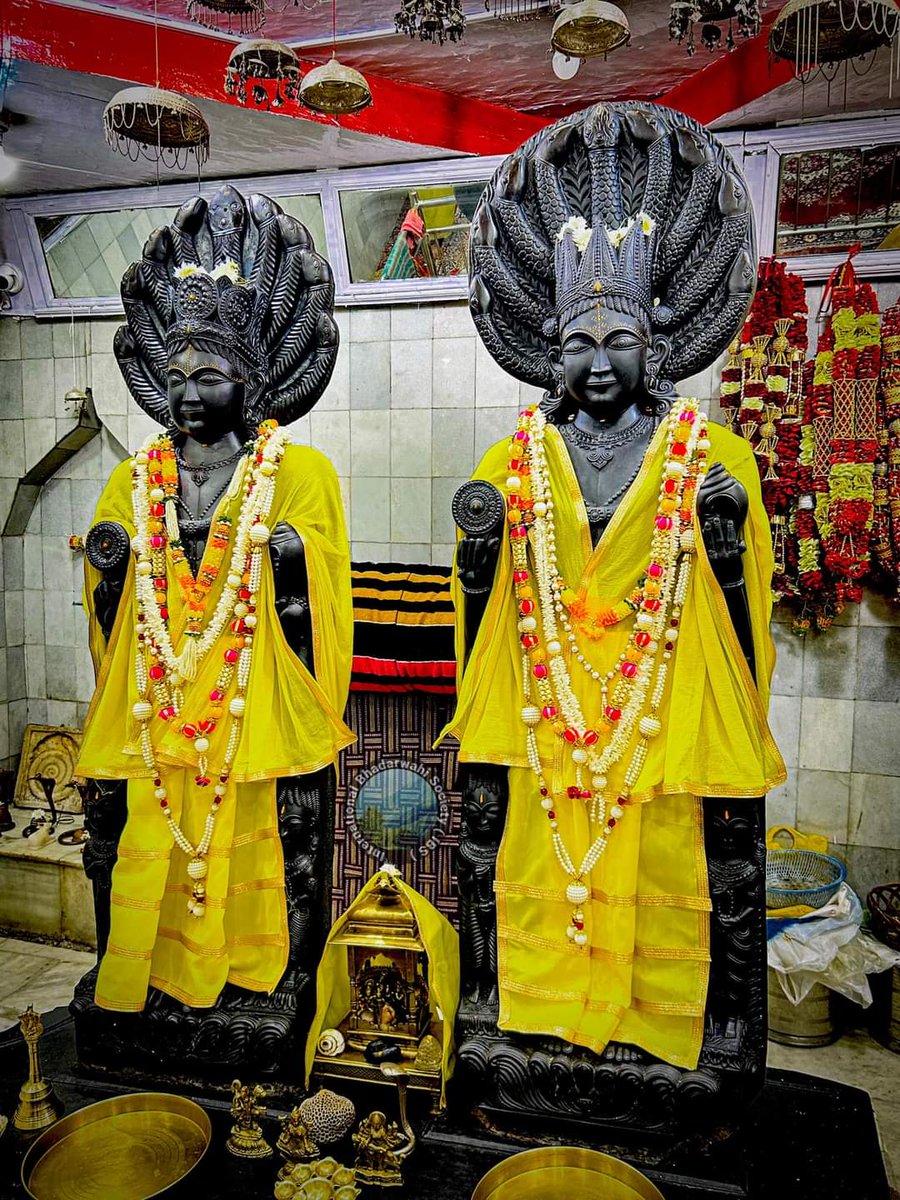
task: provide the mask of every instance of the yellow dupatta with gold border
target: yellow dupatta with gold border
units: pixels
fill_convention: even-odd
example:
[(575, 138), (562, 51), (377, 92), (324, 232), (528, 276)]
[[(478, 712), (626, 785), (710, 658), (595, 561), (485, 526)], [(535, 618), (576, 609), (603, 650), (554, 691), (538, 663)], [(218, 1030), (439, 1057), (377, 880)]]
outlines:
[[(199, 920), (187, 915), (188, 883), (185, 854), (175, 847), (155, 797), (152, 776), (142, 758), (132, 706), (136, 702), (134, 565), (132, 560), (108, 647), (95, 617), (93, 592), (101, 576), (87, 561), (84, 597), (98, 682), (86, 721), (77, 773), (91, 777), (128, 780), (128, 815), (112, 877), (111, 933), (98, 977), (96, 1004), (119, 1011), (141, 1011), (150, 984), (194, 1007), (212, 1006), (227, 981), (255, 991), (273, 991), (285, 969), (288, 951), (284, 867), (277, 821), (275, 780), (310, 773), (335, 761), (339, 750), (355, 739), (341, 718), (348, 693), (352, 650), (352, 611), (348, 547), (338, 480), (329, 462), (314, 449), (288, 445), (278, 473), (269, 525), (287, 522), (303, 539), (308, 571), (315, 671), (315, 679), (288, 647), (276, 611), (271, 559), (265, 554), (251, 670), (240, 742), (208, 856), (207, 911)], [(171, 722), (151, 721), (155, 755), (165, 778), (172, 813), (193, 845), (201, 839), (211, 791), (194, 786), (198, 754)], [(98, 504), (95, 521), (116, 520), (134, 535), (130, 461), (115, 470)], [(215, 682), (229, 635), (227, 625), (220, 644), (212, 648), (192, 684), (185, 686), (184, 714), (200, 713)], [(180, 591), (170, 566), (168, 595), (173, 642), (178, 650), (186, 616)], [(230, 723), (226, 718), (211, 736), (208, 754), (211, 774), (219, 774)], [(223, 571), (209, 593), (207, 612), (213, 612), (225, 578)], [(217, 515), (226, 512), (236, 519), (241, 497), (221, 502)]]
[[(607, 851), (590, 877), (591, 898), (584, 906), (589, 945), (578, 949), (564, 935), (571, 909), (565, 897), (566, 878), (555, 858), (526, 754), (521, 710), (520, 651), (510, 549), (504, 538), (488, 607), (466, 666), (462, 598), (456, 578), (459, 707), (445, 732), (460, 738), (460, 760), (509, 765), (510, 800), (496, 874), (501, 1029), (554, 1035), (599, 1052), (611, 1041), (634, 1044), (675, 1065), (695, 1068), (701, 1044), (709, 967), (709, 895), (703, 840), (701, 797), (758, 797), (785, 779), (784, 767), (764, 715), (775, 654), (769, 633), (772, 551), (756, 465), (747, 443), (717, 426), (710, 426), (710, 461), (720, 461), (746, 488), (750, 499), (744, 568), (753, 629), (758, 685), (751, 678), (697, 528), (697, 552), (661, 713), (663, 733), (653, 740), (632, 794), (635, 801), (611, 835)], [(656, 433), (639, 472), (596, 547), (592, 547), (588, 518), (563, 438), (548, 425), (544, 444), (554, 504), (558, 563), (565, 580), (591, 605), (607, 608), (632, 592), (646, 567), (665, 449), (664, 425)], [(574, 861), (579, 862), (593, 839), (583, 802), (564, 800), (556, 805), (558, 825)], [(600, 641), (580, 640), (601, 674), (614, 666), (629, 637), (629, 620), (607, 629)], [(508, 456), (507, 440), (489, 449), (475, 474), (504, 491)], [(539, 748), (554, 790), (563, 784), (561, 752), (551, 729), (538, 729)], [(573, 662), (573, 680), (588, 718), (601, 710), (600, 685)], [(631, 756), (629, 750), (608, 774), (607, 802), (615, 804)]]

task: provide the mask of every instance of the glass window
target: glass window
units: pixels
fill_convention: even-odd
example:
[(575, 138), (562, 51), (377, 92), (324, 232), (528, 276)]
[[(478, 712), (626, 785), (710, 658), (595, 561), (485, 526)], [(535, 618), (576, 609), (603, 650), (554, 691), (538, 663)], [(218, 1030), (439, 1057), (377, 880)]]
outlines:
[(485, 185), (483, 181), (472, 183), (340, 192), (340, 205), (348, 254), (351, 282), (358, 283), (397, 279), (433, 278), (467, 274), (469, 224)]
[(870, 148), (848, 147), (783, 155), (780, 166), (775, 253), (782, 256), (813, 255), (845, 251), (858, 242), (864, 250), (900, 248), (900, 164), (898, 158), (899, 144), (888, 144)]
[(137, 208), (65, 216), (35, 217), (50, 275), (54, 294), (58, 298), (83, 297), (94, 298), (118, 296), (122, 275), (129, 264), (140, 259), (144, 245), (151, 232), (172, 220), (175, 210), (167, 208)]
[[(145, 242), (154, 230), (171, 222), (177, 209), (157, 207), (113, 210), (105, 212), (35, 218), (55, 297), (59, 299), (118, 297), (122, 274), (129, 264), (140, 260)], [(328, 256), (320, 195), (297, 195), (276, 198), (284, 211), (298, 219), (309, 229), (317, 250)]]

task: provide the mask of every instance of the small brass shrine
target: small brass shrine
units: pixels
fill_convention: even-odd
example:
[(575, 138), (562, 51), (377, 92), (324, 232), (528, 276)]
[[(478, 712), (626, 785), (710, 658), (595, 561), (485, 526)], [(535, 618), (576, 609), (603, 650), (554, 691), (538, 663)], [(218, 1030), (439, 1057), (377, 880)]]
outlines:
[(427, 957), (412, 907), (390, 871), (382, 871), (376, 887), (360, 905), (356, 906), (344, 930), (334, 938), (333, 944), (347, 945), (348, 971), (351, 988), (351, 1009), (340, 1026), (350, 1046), (361, 1049), (374, 1039), (387, 1038), (397, 1041), (410, 1056), (414, 1055), (420, 1041), (430, 1028), (430, 1018)]

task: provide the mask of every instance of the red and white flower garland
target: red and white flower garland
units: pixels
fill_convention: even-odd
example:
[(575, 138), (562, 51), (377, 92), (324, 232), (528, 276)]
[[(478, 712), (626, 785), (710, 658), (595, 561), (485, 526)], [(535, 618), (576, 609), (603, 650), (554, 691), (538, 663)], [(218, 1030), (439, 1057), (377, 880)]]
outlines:
[[(176, 844), (188, 858), (187, 872), (193, 887), (187, 910), (194, 918), (205, 915), (207, 862), (218, 810), (221, 806), (240, 740), (250, 672), (263, 557), (270, 535), (267, 521), (273, 502), (277, 472), (288, 437), (272, 420), (261, 425), (250, 459), (241, 459), (227, 494), (232, 499), (244, 491), (236, 525), (229, 570), (215, 609), (206, 626), (194, 636), (185, 633), (185, 646), (177, 652), (172, 641), (164, 586), (170, 560), (183, 556), (174, 511), (174, 493), (163, 488), (165, 477), (160, 468), (172, 454), (171, 440), (162, 434), (151, 437), (132, 459), (132, 494), (136, 533), (132, 546), (136, 557), (137, 650), (134, 669), (139, 698), (131, 711), (140, 728), (140, 744), (144, 760), (154, 777), (155, 795)], [(224, 713), (224, 700), (233, 682), (236, 686), (228, 707), (231, 721), (225, 752), (201, 839), (195, 847), (185, 835), (171, 811), (164, 777), (156, 759), (150, 727), (154, 719), (173, 722), (197, 752), (198, 772), (193, 782), (200, 789), (210, 785), (207, 756), (210, 736)], [(218, 643), (230, 621), (230, 636), (215, 686), (210, 692), (208, 709), (197, 721), (182, 719), (183, 685), (194, 680), (203, 662)], [(165, 507), (164, 521), (158, 509)]]
[[(611, 671), (603, 675), (591, 665), (566, 614), (566, 586), (557, 565), (554, 506), (544, 444), (546, 418), (535, 406), (523, 410), (510, 450), (507, 504), (520, 637), (523, 702), (521, 718), (525, 726), (528, 761), (535, 776), (556, 859), (569, 880), (565, 894), (573, 909), (566, 936), (579, 947), (588, 943), (582, 906), (591, 893), (585, 880), (603, 856), (613, 829), (624, 815), (647, 755), (649, 741), (661, 732), (660, 710), (687, 592), (695, 540), (693, 523), (697, 492), (708, 465), (707, 417), (693, 400), (679, 401), (669, 420), (666, 450), (647, 568), (635, 606), (633, 629), (627, 647)], [(557, 811), (564, 799), (589, 802), (589, 818), (596, 833), (580, 863), (575, 864), (560, 832)], [(535, 734), (542, 721), (549, 722), (570, 753), (572, 783), (554, 791), (549, 784)], [(601, 679), (603, 711), (588, 721), (570, 674), (567, 651), (595, 681)], [(631, 747), (632, 753), (617, 800), (607, 811), (608, 773)]]

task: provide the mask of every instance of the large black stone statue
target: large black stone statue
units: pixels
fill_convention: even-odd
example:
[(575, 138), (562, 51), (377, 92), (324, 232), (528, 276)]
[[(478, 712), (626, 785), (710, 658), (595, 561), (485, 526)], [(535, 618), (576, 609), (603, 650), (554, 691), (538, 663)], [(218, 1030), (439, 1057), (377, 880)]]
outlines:
[[(332, 318), (333, 283), (328, 263), (317, 254), (307, 230), (264, 195), (242, 195), (226, 185), (209, 204), (198, 197), (181, 207), (172, 224), (151, 235), (141, 263), (130, 266), (121, 284), (127, 322), (116, 334), (115, 353), (134, 399), (171, 435), (179, 481), (174, 502), (180, 546), (196, 576), (218, 511), (238, 468), (251, 455), (256, 428), (269, 417), (288, 424), (312, 408), (327, 384), (337, 355), (338, 333)], [(73, 1004), (80, 1061), (96, 1068), (231, 1080), (238, 1068), (257, 1077), (275, 1074), (300, 1058), (308, 1020), (315, 1006), (316, 969), (330, 919), (330, 886), (333, 839), (334, 767), (324, 766), (307, 774), (277, 779), (277, 830), (282, 846), (287, 939), (286, 968), (274, 991), (251, 990), (228, 981), (213, 1006), (195, 1007), (151, 985), (143, 1010), (132, 1015), (99, 1007), (94, 1000), (97, 966), (80, 982)], [(267, 538), (274, 585), (274, 609), (290, 651), (314, 677), (317, 667), (307, 548), (293, 524), (280, 520)], [(84, 865), (94, 890), (99, 964), (110, 946), (110, 909), (116, 886), (115, 869), (126, 816), (126, 782), (103, 778), (88, 793)], [(95, 523), (86, 541), (87, 558), (101, 576), (93, 591), (93, 615), (105, 639), (112, 636), (124, 588), (134, 571), (129, 532), (115, 520)], [(314, 522), (331, 538), (337, 581), (335, 606), (349, 631), (349, 566), (337, 484), (330, 467), (315, 452), (289, 447), (286, 455), (315, 456), (307, 470), (294, 468), (292, 486), (330, 490)], [(249, 637), (268, 616), (261, 601), (257, 617), (238, 618), (233, 627)], [(279, 702), (271, 691), (256, 700), (265, 707)], [(338, 714), (343, 708), (344, 697), (331, 697)]]
[[(740, 327), (753, 293), (755, 249), (748, 189), (733, 162), (707, 130), (674, 111), (627, 102), (597, 106), (563, 120), (532, 138), (502, 164), (482, 196), (472, 224), (470, 306), (478, 333), (497, 362), (517, 378), (547, 388), (541, 408), (562, 437), (583, 499), (594, 546), (637, 476), (654, 431), (677, 400), (673, 382), (710, 365)], [(558, 1038), (499, 1031), (497, 922), (494, 874), (508, 806), (506, 767), (473, 763), (463, 768), (463, 832), (457, 860), (462, 954), (462, 998), (458, 1018), (458, 1092), (503, 1124), (533, 1120), (542, 1132), (560, 1120), (596, 1129), (666, 1133), (731, 1119), (762, 1087), (766, 1056), (763, 799), (705, 799), (703, 828), (712, 911), (710, 920), (711, 966), (702, 1050), (696, 1070), (671, 1066), (636, 1047), (612, 1043), (599, 1055)], [(753, 672), (754, 650), (742, 564), (748, 492), (718, 462), (708, 472), (696, 505), (702, 536), (742, 650)], [(453, 510), (464, 535), (457, 552), (457, 570), (465, 601), (466, 642), (471, 651), (488, 602), (506, 517), (503, 496), (474, 480), (458, 492)], [(573, 216), (611, 242), (592, 243), (595, 302), (591, 302), (558, 245)], [(630, 223), (644, 220), (648, 234), (629, 238)]]

